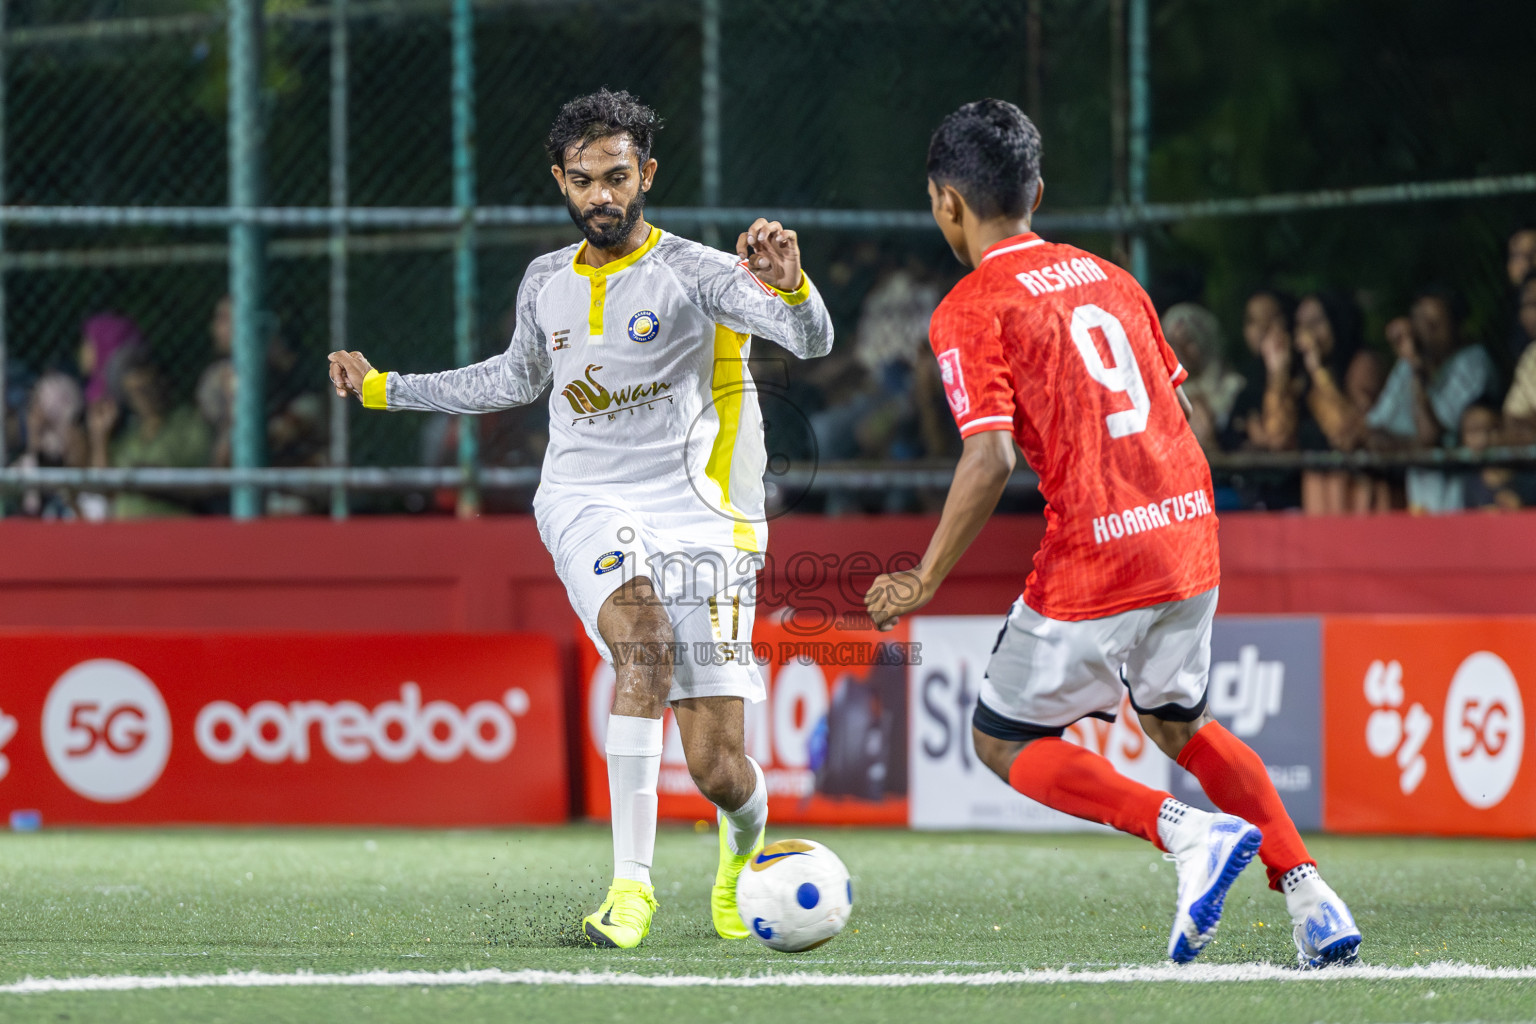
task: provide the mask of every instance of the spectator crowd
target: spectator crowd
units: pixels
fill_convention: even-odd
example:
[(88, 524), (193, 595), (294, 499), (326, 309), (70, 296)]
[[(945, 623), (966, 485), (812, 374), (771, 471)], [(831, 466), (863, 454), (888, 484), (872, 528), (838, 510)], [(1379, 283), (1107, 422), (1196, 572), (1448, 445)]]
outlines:
[[(7, 448), (14, 467), (189, 468), (230, 466), (235, 387), (230, 300), (226, 296), (216, 303), (209, 320), (209, 352), (190, 402), (178, 403), (166, 374), (134, 320), (114, 312), (98, 312), (85, 318), (74, 349), (34, 378), (15, 362), (7, 366)], [(279, 466), (323, 466), (326, 449), (326, 412), (323, 395), (300, 376), (297, 356), (276, 329), (269, 332), (267, 359), (269, 377), (267, 439), (269, 464)], [(65, 488), (27, 491), (8, 504), (8, 513), (55, 519), (125, 519), (227, 512), (227, 497), (124, 490), (109, 494)], [(311, 504), (300, 496), (272, 493), (265, 498), (268, 514), (309, 513)]]
[[(1344, 290), (1318, 289), (1297, 296), (1277, 287), (1258, 287), (1245, 300), (1239, 345), (1230, 347), (1218, 316), (1195, 302), (1178, 302), (1160, 312), (1164, 334), (1190, 376), (1184, 386), (1192, 405), (1191, 429), (1214, 462), (1219, 509), (1296, 509), (1313, 514), (1354, 514), (1406, 509), (1421, 513), (1514, 509), (1536, 505), (1536, 472), (1529, 463), (1436, 468), (1437, 449), (1463, 449), (1477, 455), (1495, 447), (1536, 445), (1536, 228), (1523, 228), (1509, 236), (1506, 267), (1510, 291), (1507, 338), (1480, 340), (1466, 334), (1467, 310), (1456, 291), (1429, 283), (1386, 320), (1378, 338), (1366, 338), (1364, 313), (1356, 296)], [(945, 285), (911, 263), (886, 266), (864, 301), (852, 343), (829, 357), (814, 379), (825, 385), (806, 396), (817, 410), (811, 416), (822, 459), (855, 458), (888, 462), (952, 457), (957, 446), (926, 347), (926, 325)], [(1263, 468), (1270, 453), (1381, 453), (1423, 458), (1415, 468)], [(876, 496), (831, 495), (826, 511), (934, 508), (941, 495), (896, 491)]]
[[(1421, 288), (1404, 310), (1386, 320), (1378, 344), (1362, 336), (1362, 312), (1352, 295), (1323, 289), (1296, 298), (1275, 288), (1258, 288), (1245, 301), (1240, 360), (1231, 365), (1216, 317), (1198, 305), (1181, 302), (1163, 313), (1164, 333), (1191, 375), (1184, 388), (1195, 408), (1192, 425), (1208, 454), (1360, 451), (1425, 455), (1429, 464), (1435, 449), (1463, 449), (1479, 454), (1492, 447), (1536, 444), (1536, 228), (1525, 228), (1509, 237), (1506, 266), (1511, 295), (1508, 339), (1486, 344), (1465, 334), (1466, 311), (1459, 295), (1443, 285)], [(1218, 473), (1218, 508), (1297, 508), (1314, 514), (1347, 514), (1404, 509), (1425, 513), (1522, 508), (1536, 503), (1536, 474), (1519, 466), (1476, 465), (1459, 470), (1425, 466), (1400, 470), (1309, 469), (1299, 472), (1254, 470)]]
[[(1384, 321), (1377, 337), (1368, 337), (1361, 302), (1345, 289), (1319, 289), (1298, 295), (1266, 285), (1248, 295), (1234, 345), (1217, 314), (1195, 302), (1174, 303), (1160, 313), (1165, 336), (1187, 371), (1192, 431), (1215, 463), (1218, 509), (1295, 509), (1314, 514), (1352, 514), (1404, 509), (1426, 513), (1536, 506), (1536, 472), (1530, 464), (1439, 466), (1433, 450), (1536, 445), (1536, 226), (1515, 231), (1508, 239), (1509, 333), (1501, 339), (1469, 337), (1461, 296), (1445, 286), (1427, 285)], [(805, 364), (785, 359), (772, 344), (754, 347), (754, 372), (764, 402), (785, 404), (792, 414), (765, 407), (770, 453), (794, 463), (856, 461), (892, 466), (952, 460), (960, 447), (927, 340), (929, 318), (952, 282), (909, 253), (861, 240), (837, 255), (818, 279), (841, 332), (831, 356)], [(9, 368), (7, 441), (15, 466), (110, 467), (229, 467), (235, 391), (230, 302), (224, 297), (210, 313), (206, 362), (187, 401), (179, 403), (134, 320), (107, 310), (86, 317), (72, 357), (34, 376)], [(305, 364), (274, 327), (267, 352), (269, 465), (324, 466), (328, 416), (321, 369)], [(227, 498), (123, 491), (110, 495), (61, 490), (28, 492), (6, 504), (10, 514), (95, 520), (227, 511)], [(538, 465), (547, 437), (547, 411), (539, 404), (477, 422), (483, 460), (491, 465)], [(830, 513), (936, 511), (944, 490), (930, 486), (824, 493), (801, 506)], [(1264, 468), (1269, 453), (1362, 451), (1410, 456), (1370, 470), (1326, 465), (1305, 469)], [(420, 463), (453, 464), (460, 420), (439, 416), (422, 418)], [(319, 511), (300, 495), (268, 494), (268, 514)], [(407, 496), (405, 510), (451, 510), (453, 494)], [(525, 497), (489, 508), (527, 509)], [(1422, 455), (1421, 467), (1391, 468)]]

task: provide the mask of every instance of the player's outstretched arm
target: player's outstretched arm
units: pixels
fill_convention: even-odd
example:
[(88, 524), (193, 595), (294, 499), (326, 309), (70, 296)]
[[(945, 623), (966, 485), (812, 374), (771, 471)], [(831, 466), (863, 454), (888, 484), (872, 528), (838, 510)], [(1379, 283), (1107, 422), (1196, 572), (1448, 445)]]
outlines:
[(529, 403), (539, 395), (550, 379), (549, 363), (540, 351), (529, 352), (515, 336), (507, 352), (470, 366), (433, 374), (399, 374), (375, 370), (361, 352), (332, 352), (329, 356), (331, 382), (340, 396), (355, 395), (367, 408), (397, 410), (405, 409), (465, 414), (490, 412)]
[(491, 412), (533, 402), (551, 380), (551, 364), (535, 317), (538, 292), (560, 261), (547, 256), (533, 262), (518, 291), (516, 329), (506, 351), (471, 366), (430, 374), (403, 374), (377, 371), (360, 352), (334, 352), (329, 355), (331, 381), (339, 395), (355, 394), (367, 408), (398, 410), (405, 409), (465, 414)]
[(888, 631), (899, 621), (899, 616), (913, 612), (927, 603), (978, 534), (994, 510), (1016, 463), (1012, 435), (1004, 430), (983, 430), (965, 439), (963, 449), (939, 524), (921, 561), (913, 570), (878, 576), (865, 596), (866, 607), (877, 628)]
[(833, 339), (832, 320), (819, 293), (802, 269), (797, 234), (778, 223), (760, 218), (737, 237), (737, 261), (712, 250), (701, 254), (698, 278), (701, 305), (707, 315), (735, 330), (768, 338), (801, 358), (819, 357), (830, 352)]

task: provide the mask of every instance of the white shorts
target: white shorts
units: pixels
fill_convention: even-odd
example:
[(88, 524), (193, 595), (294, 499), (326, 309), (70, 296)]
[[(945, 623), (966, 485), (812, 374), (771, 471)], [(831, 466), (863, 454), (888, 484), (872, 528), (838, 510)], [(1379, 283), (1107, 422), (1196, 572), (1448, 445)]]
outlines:
[(1186, 599), (1155, 605), (1097, 619), (1064, 622), (1043, 616), (1018, 599), (1010, 610), (982, 680), (975, 722), (980, 731), (1005, 739), (1027, 739), (1058, 732), (1079, 719), (1089, 716), (1112, 720), (1127, 689), (1135, 710), (1169, 720), (1192, 721), (1204, 713), (1211, 656), (1211, 631), (1219, 587)]
[(733, 543), (735, 521), (694, 508), (675, 514), (636, 512), (603, 495), (566, 494), (542, 495), (534, 506), (540, 533), (582, 625), (604, 660), (612, 664), (614, 658), (597, 627), (598, 613), (605, 601), (625, 583), (640, 577), (650, 578), (667, 612), (677, 646), (669, 701), (697, 697), (734, 696), (756, 703), (766, 698), (766, 687), (755, 660), (750, 655), (760, 554), (738, 551)]

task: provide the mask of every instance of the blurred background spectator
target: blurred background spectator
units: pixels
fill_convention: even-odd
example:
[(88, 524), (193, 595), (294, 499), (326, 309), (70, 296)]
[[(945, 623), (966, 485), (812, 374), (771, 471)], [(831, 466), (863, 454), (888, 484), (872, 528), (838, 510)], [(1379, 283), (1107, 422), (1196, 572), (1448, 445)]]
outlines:
[[(1468, 470), (1457, 475), (1462, 508), (1476, 510), (1514, 510), (1536, 504), (1536, 474), (1501, 466), (1490, 466)], [(1460, 441), (1462, 446), (1480, 454), (1490, 447), (1503, 443), (1500, 414), (1492, 404), (1479, 400), (1466, 407), (1460, 420)]]
[[(1520, 343), (1520, 352), (1512, 383), (1503, 407), (1504, 425), (1507, 444), (1536, 444), (1536, 265), (1526, 273), (1519, 288), (1516, 326)], [(1536, 230), (1530, 233), (1536, 246)]]
[(1513, 232), (1508, 239), (1506, 265), (1507, 277), (1514, 296), (1514, 314), (1511, 318), (1508, 343), (1509, 355), (1512, 359), (1518, 359), (1532, 338), (1532, 333), (1522, 321), (1521, 308), (1523, 304), (1524, 286), (1532, 274), (1536, 272), (1536, 226), (1524, 226)]
[[(125, 369), (121, 379), (122, 407), (115, 398), (106, 397), (88, 406), (86, 421), (91, 465), (98, 467), (198, 467), (207, 465), (210, 448), (210, 430), (195, 410), (188, 406), (171, 406), (163, 377), (157, 367), (148, 362), (139, 362)], [(190, 503), (163, 496), (126, 492), (118, 493), (111, 502), (112, 515), (117, 518), (137, 518), (191, 514)]]
[[(1481, 345), (1465, 344), (1461, 334), (1461, 311), (1457, 295), (1439, 286), (1421, 290), (1410, 308), (1411, 344), (1399, 355), (1377, 402), (1366, 417), (1372, 446), (1378, 451), (1400, 451), (1454, 444), (1463, 411), (1475, 401), (1488, 395), (1495, 384), (1495, 370), (1489, 355)], [(1459, 478), (1434, 469), (1410, 469), (1405, 476), (1407, 505), (1413, 511), (1442, 512), (1460, 508)]]
[(1186, 302), (1171, 306), (1161, 318), (1164, 335), (1189, 376), (1183, 387), (1192, 407), (1190, 424), (1203, 449), (1208, 453), (1220, 451), (1220, 438), (1230, 422), (1234, 406), (1246, 383), (1244, 376), (1228, 367), (1219, 321), (1213, 313), (1196, 303)]
[[(25, 407), (25, 449), (13, 464), (19, 468), (58, 467), (84, 467), (88, 461), (88, 449), (83, 418), (85, 406), (82, 389), (74, 378), (60, 371), (50, 371), (42, 376), (33, 387)], [(45, 491), (29, 490), (22, 495), (20, 510), (22, 514), (52, 519), (70, 519), (76, 517), (73, 496), (66, 491)]]
[[(1299, 358), (1302, 382), (1295, 415), (1298, 449), (1305, 451), (1354, 451), (1363, 445), (1367, 431), (1364, 420), (1381, 393), (1385, 372), (1379, 357), (1362, 347), (1361, 317), (1354, 302), (1342, 294), (1323, 291), (1308, 296), (1299, 303), (1295, 317), (1294, 346)], [(1341, 470), (1311, 470), (1301, 473), (1301, 508), (1311, 514), (1362, 513), (1390, 507), (1390, 494), (1385, 481), (1371, 475)]]

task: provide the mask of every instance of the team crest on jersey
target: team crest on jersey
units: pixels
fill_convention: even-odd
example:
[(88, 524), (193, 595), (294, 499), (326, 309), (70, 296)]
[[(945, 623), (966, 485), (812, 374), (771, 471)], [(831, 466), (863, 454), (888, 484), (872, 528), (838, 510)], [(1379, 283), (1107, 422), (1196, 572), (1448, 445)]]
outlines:
[(602, 575), (621, 567), (624, 562), (624, 553), (616, 550), (604, 554), (597, 559), (594, 564), (594, 574)]
[(652, 341), (658, 335), (660, 326), (659, 319), (653, 311), (643, 310), (634, 314), (629, 321), (628, 328), (628, 334), (632, 341), (639, 343), (646, 343)]
[(959, 349), (949, 349), (939, 354), (941, 380), (949, 403), (955, 416), (965, 415), (969, 410), (969, 397), (965, 385), (960, 357)]

